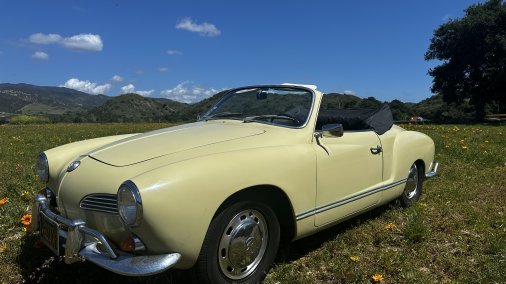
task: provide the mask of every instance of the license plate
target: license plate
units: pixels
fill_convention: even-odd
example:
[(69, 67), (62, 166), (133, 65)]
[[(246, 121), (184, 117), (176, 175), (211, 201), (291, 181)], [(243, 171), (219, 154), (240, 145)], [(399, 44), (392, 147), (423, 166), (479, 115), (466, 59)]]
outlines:
[(57, 255), (59, 255), (59, 235), (58, 224), (54, 221), (48, 218), (45, 214), (41, 213), (40, 216), (40, 233), (41, 239), (45, 244), (48, 247)]

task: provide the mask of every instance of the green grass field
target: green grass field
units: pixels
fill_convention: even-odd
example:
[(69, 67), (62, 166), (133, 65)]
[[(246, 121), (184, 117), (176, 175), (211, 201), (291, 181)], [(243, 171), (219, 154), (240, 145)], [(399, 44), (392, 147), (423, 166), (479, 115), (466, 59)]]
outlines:
[[(424, 183), (424, 193), (419, 203), (407, 210), (394, 203), (377, 209), (317, 234), (291, 244), (267, 277), (265, 283), (368, 283), (373, 281), (372, 277), (383, 278), (382, 283), (505, 283), (506, 274), (506, 126), (454, 125), (437, 125), (415, 126), (406, 125), (405, 128), (426, 133), (433, 138), (436, 144), (436, 157), (440, 162), (440, 176)], [(41, 125), (0, 125), (0, 209), (0, 283), (34, 282), (41, 283), (91, 283), (99, 281), (115, 281), (125, 283), (141, 283), (184, 282), (184, 276), (174, 273), (148, 278), (128, 278), (115, 275), (86, 262), (66, 265), (38, 242), (36, 235), (25, 232), (21, 219), (25, 214), (30, 213), (31, 199), (42, 187), (34, 172), (34, 162), (40, 151), (70, 142), (101, 136), (145, 131), (165, 127), (169, 124), (45, 124)]]

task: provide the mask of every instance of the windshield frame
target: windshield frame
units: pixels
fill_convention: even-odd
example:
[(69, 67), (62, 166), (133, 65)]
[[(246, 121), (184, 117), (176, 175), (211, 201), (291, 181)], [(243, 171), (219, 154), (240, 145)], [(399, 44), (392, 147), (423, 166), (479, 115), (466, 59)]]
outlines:
[[(294, 129), (301, 129), (306, 127), (311, 119), (316, 98), (316, 94), (314, 89), (308, 88), (303, 86), (295, 85), (254, 85), (250, 86), (247, 86), (235, 88), (228, 90), (226, 94), (219, 100), (206, 112), (196, 121), (208, 121), (211, 112), (214, 110), (236, 93), (237, 91), (258, 88), (265, 88), (288, 89), (297, 89), (309, 92), (312, 96), (310, 109), (306, 119), (304, 123), (300, 126), (293, 126), (285, 125), (258, 120), (253, 122), (281, 127), (289, 128)], [(216, 118), (216, 120), (239, 120), (244, 122), (244, 118), (220, 117), (222, 118)]]

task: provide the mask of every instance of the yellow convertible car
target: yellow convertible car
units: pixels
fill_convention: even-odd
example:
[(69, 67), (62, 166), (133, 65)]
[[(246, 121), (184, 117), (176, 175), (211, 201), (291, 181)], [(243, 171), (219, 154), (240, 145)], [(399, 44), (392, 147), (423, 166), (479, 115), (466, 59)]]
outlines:
[(46, 245), (56, 254), (63, 255), (67, 263), (86, 260), (116, 273), (132, 276), (151, 275), (172, 268), (197, 270), (201, 283), (257, 283), (263, 279), (273, 263), (280, 244), (302, 238), (351, 217), (396, 199), (405, 207), (419, 200), (424, 179), (437, 175), (438, 164), (434, 159), (435, 148), (432, 139), (421, 133), (405, 130), (393, 124), (391, 113), (387, 105), (377, 109), (332, 109), (336, 104), (325, 102), (328, 98), (311, 85), (282, 84), (244, 87), (231, 90), (196, 122), (140, 134), (121, 135), (94, 139), (68, 144), (40, 153), (36, 166), (39, 177), (46, 185), (44, 192), (35, 198), (32, 225)]

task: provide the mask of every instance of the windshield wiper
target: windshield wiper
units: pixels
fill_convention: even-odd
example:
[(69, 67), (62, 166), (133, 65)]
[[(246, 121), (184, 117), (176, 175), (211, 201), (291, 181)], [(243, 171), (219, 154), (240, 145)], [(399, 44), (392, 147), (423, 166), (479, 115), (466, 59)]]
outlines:
[(214, 118), (219, 118), (230, 117), (239, 116), (243, 114), (239, 112), (221, 112), (219, 113), (213, 114), (209, 116), (204, 117), (203, 120), (207, 121)]
[(286, 115), (282, 114), (284, 115), (258, 115), (246, 117), (242, 121), (246, 123), (251, 122), (263, 122), (258, 120), (259, 119), (268, 119), (272, 120), (270, 122), (275, 119), (280, 119), (291, 120), (297, 123), (299, 123), (301, 122), (297, 119), (293, 117)]

